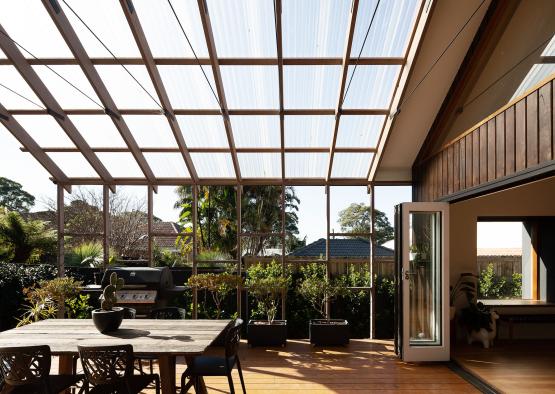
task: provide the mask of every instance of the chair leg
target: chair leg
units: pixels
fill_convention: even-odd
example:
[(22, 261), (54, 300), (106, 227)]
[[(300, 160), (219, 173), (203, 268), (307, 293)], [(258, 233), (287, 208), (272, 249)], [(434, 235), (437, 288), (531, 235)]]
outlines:
[(150, 373), (152, 376), (153, 372), (153, 360), (151, 359), (149, 361)]
[(228, 379), (230, 389), (230, 393), (233, 394), (235, 393), (234, 389), (234, 385), (231, 374), (231, 371), (228, 371), (227, 377)]
[(241, 366), (240, 361), (238, 356), (237, 355), (236, 359), (238, 371), (242, 388), (243, 392), (243, 394), (246, 394), (246, 390)]
[(160, 380), (158, 375), (154, 375), (154, 378), (156, 390), (156, 394), (160, 394)]

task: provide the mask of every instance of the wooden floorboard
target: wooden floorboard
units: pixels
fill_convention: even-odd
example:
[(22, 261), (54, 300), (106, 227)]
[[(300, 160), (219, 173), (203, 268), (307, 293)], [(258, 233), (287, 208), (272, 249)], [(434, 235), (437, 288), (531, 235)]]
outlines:
[[(348, 347), (322, 349), (312, 347), (306, 340), (289, 340), (286, 348), (249, 348), (244, 341), (239, 350), (248, 394), (259, 393), (352, 393), (375, 392), (386, 393), (413, 392), (430, 393), (476, 393), (475, 388), (449, 369), (445, 364), (410, 364), (401, 362), (394, 354), (392, 342), (379, 340), (352, 340)], [(227, 378), (207, 377), (206, 382), (209, 393), (229, 393)], [(178, 358), (177, 376), (178, 382), (185, 367), (184, 359)], [(238, 374), (235, 369), (233, 376), (236, 392), (241, 392)], [(223, 349), (215, 348), (208, 351), (212, 354), (220, 354)], [(154, 393), (153, 389), (144, 393)]]
[(461, 367), (485, 382), (499, 392), (510, 393), (555, 393), (555, 341), (551, 340), (537, 341), (522, 341), (498, 341), (493, 348), (483, 349), (478, 344), (468, 345), (458, 345), (454, 352), (454, 358)]

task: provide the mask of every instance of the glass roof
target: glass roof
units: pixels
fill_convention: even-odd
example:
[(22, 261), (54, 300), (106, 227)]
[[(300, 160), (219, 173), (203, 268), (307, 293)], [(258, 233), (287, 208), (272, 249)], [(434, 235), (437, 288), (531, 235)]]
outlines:
[[(167, 1), (135, 0), (131, 2), (66, 0), (58, 1), (68, 22), (85, 49), (116, 107), (106, 110), (97, 94), (98, 87), (92, 86), (46, 8), (53, 4), (39, 0), (5, 0), (1, 3), (0, 24), (32, 67), (17, 69), (7, 46), (0, 44), (0, 102), (74, 183), (83, 177), (107, 182), (88, 164), (98, 158), (113, 178), (136, 178), (147, 183), (156, 183), (156, 179), (202, 181), (206, 179), (278, 179), (314, 179), (323, 184), (341, 178), (356, 179), (361, 184), (368, 184), (368, 174), (405, 58), (422, 2), (418, 0), (360, 0), (354, 29), (350, 29), (352, 5), (350, 0), (282, 0), (281, 36), (277, 28), (274, 0), (205, 0), (208, 14), (200, 10), (204, 5), (195, 0), (171, 0)], [(61, 114), (52, 113), (38, 95), (45, 93), (37, 86), (32, 86), (34, 72), (63, 109)], [(64, 129), (64, 123), (56, 120), (57, 115), (69, 117), (87, 144), (73, 143)], [(539, 65), (529, 77), (529, 85), (552, 69)], [(125, 123), (133, 141), (125, 141), (116, 127), (119, 121)], [(124, 12), (131, 3), (138, 19), (127, 20)], [(135, 158), (141, 155), (150, 171), (143, 171)], [(347, 42), (352, 42), (351, 53), (344, 59)], [(281, 38), (283, 64), (277, 58)], [(136, 42), (142, 29), (147, 42)], [(155, 59), (142, 59), (149, 49)], [(344, 100), (338, 100), (340, 90), (345, 90)], [(545, 53), (553, 53), (551, 43)], [(210, 39), (205, 38), (204, 23)], [(374, 10), (377, 15), (370, 27)], [(154, 179), (146, 177), (152, 171)]]

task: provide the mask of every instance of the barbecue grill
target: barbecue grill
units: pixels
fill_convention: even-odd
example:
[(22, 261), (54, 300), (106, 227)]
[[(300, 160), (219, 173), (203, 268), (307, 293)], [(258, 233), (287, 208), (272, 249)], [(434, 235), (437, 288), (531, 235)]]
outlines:
[(114, 272), (125, 281), (124, 287), (116, 293), (117, 301), (118, 306), (135, 308), (137, 312), (137, 317), (147, 317), (153, 309), (166, 306), (169, 300), (187, 290), (185, 286), (174, 286), (172, 274), (168, 267), (159, 267), (155, 268), (145, 267), (110, 267), (105, 272), (100, 285), (104, 288), (109, 282), (110, 275)]

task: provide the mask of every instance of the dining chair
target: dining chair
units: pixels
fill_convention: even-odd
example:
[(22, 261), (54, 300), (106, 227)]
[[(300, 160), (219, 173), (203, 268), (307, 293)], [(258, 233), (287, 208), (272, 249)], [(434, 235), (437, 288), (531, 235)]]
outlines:
[(156, 394), (160, 394), (160, 380), (158, 374), (149, 374), (133, 375), (134, 358), (133, 349), (132, 345), (117, 345), (115, 346), (78, 346), (79, 353), (85, 376), (85, 393), (96, 394), (120, 393), (131, 394), (138, 394), (153, 382), (156, 388)]
[(0, 369), (3, 380), (2, 392), (17, 393), (44, 393), (53, 394), (68, 389), (84, 378), (84, 375), (50, 375), (51, 359), (51, 352), (50, 347), (46, 345), (40, 346), (8, 347), (0, 348)]
[[(210, 376), (227, 376), (231, 394), (235, 393), (231, 372), (236, 364), (238, 370), (243, 393), (246, 394), (246, 391), (238, 351), (241, 335), (241, 330), (243, 322), (241, 319), (236, 319), (232, 327), (228, 329), (225, 339), (225, 353), (224, 357), (218, 356), (198, 356), (194, 358), (181, 377), (181, 394), (186, 393), (191, 386), (195, 386), (195, 391), (198, 393), (199, 377)], [(185, 383), (188, 377), (189, 382)]]
[(182, 308), (176, 307), (166, 307), (162, 308), (153, 309), (150, 313), (150, 319), (176, 320), (186, 319), (186, 310)]

